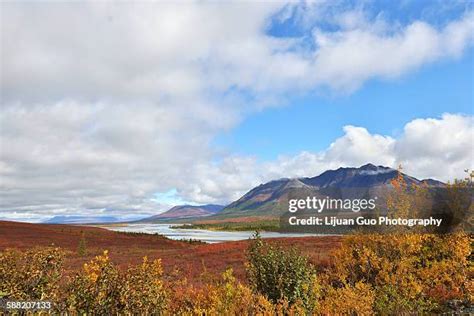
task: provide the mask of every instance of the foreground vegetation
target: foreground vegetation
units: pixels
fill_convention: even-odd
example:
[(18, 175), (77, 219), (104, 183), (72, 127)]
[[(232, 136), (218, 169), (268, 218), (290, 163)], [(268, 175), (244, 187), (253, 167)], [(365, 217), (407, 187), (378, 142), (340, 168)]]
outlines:
[(257, 235), (251, 243), (247, 252), (247, 283), (238, 282), (231, 270), (226, 271), (218, 281), (210, 281), (199, 286), (191, 286), (186, 279), (174, 278), (163, 274), (160, 260), (149, 262), (145, 256), (141, 264), (121, 270), (110, 261), (107, 251), (85, 264), (81, 270), (65, 277), (62, 265), (65, 253), (59, 248), (45, 248), (26, 251), (7, 250), (0, 253), (0, 297), (9, 300), (51, 300), (54, 304), (54, 312), (72, 312), (98, 314), (125, 314), (138, 313), (180, 315), (248, 315), (291, 314), (295, 315), (316, 314), (413, 314), (452, 311), (453, 306), (468, 308), (472, 304), (474, 289), (472, 265), (469, 260), (471, 249), (471, 239), (465, 232), (443, 235), (413, 234), (404, 233), (388, 235), (358, 235), (347, 237), (341, 248), (334, 253), (330, 265), (324, 268), (313, 266), (295, 250), (286, 251), (268, 244)]

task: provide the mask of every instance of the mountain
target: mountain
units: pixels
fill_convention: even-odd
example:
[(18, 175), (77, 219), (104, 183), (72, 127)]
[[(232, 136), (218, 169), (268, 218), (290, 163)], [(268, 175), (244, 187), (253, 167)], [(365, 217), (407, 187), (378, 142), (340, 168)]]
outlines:
[(71, 215), (66, 215), (62, 216), (55, 216), (43, 222), (49, 224), (76, 224), (97, 223), (109, 223), (118, 222), (121, 220), (113, 216), (91, 216)]
[(208, 204), (206, 205), (201, 205), (197, 206), (193, 205), (185, 205), (175, 206), (163, 213), (139, 220), (138, 222), (155, 222), (175, 220), (194, 218), (197, 218), (214, 215), (222, 210), (225, 207), (221, 205)]
[[(284, 213), (288, 210), (288, 199), (299, 198), (304, 198), (308, 196), (314, 196), (322, 198), (329, 196), (335, 197), (354, 198), (364, 196), (383, 196), (387, 193), (387, 189), (391, 187), (391, 181), (398, 176), (398, 171), (392, 168), (367, 164), (358, 168), (340, 168), (336, 170), (329, 170), (315, 177), (309, 178), (295, 178), (293, 179), (285, 178), (268, 182), (260, 185), (251, 190), (239, 199), (225, 207), (218, 215), (212, 217), (257, 216), (265, 215), (274, 216), (278, 216)], [(430, 187), (443, 187), (444, 183), (431, 179), (420, 180), (402, 173), (402, 177), (409, 186), (425, 184)]]

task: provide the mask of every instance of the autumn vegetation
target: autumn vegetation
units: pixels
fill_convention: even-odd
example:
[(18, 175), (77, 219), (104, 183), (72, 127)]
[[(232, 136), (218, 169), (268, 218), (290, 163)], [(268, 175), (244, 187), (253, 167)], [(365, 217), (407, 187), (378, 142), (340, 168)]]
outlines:
[[(382, 233), (356, 234), (344, 237), (342, 245), (332, 253), (329, 262), (324, 265), (313, 264), (306, 256), (296, 249), (283, 248), (262, 239), (257, 233), (248, 245), (245, 262), (246, 278), (238, 279), (230, 268), (218, 278), (202, 278), (207, 281), (196, 284), (178, 274), (164, 273), (161, 261), (144, 258), (141, 263), (121, 269), (110, 260), (108, 251), (104, 251), (75, 271), (65, 271), (63, 266), (65, 255), (64, 250), (54, 247), (44, 247), (22, 251), (10, 249), (0, 252), (0, 298), (12, 300), (50, 300), (55, 304), (52, 313), (103, 315), (107, 314), (184, 315), (406, 315), (467, 311), (472, 308), (474, 290), (472, 256), (472, 237), (460, 229), (444, 234), (433, 234), (405, 231), (401, 230)], [(416, 189), (409, 196), (403, 183), (394, 183), (394, 198), (389, 201), (390, 214), (397, 216), (402, 213), (416, 211), (422, 204), (423, 188)], [(452, 184), (453, 195), (462, 186), (471, 185), (466, 181)], [(86, 243), (79, 241), (79, 251), (82, 255), (87, 252)]]
[(132, 314), (140, 311), (146, 314), (215, 315), (254, 315), (291, 314), (295, 315), (318, 314), (329, 315), (352, 314), (415, 314), (447, 311), (450, 302), (458, 301), (467, 306), (472, 303), (474, 289), (472, 279), (472, 267), (469, 262), (470, 240), (467, 234), (459, 232), (445, 235), (412, 234), (382, 235), (360, 235), (347, 237), (341, 248), (334, 253), (332, 263), (322, 270), (312, 265), (294, 250), (287, 251), (268, 244), (257, 236), (249, 246), (247, 264), (248, 282), (244, 283), (236, 279), (231, 270), (226, 271), (219, 280), (198, 286), (190, 285), (186, 279), (169, 281), (163, 273), (160, 260), (148, 261), (146, 257), (141, 264), (122, 270), (112, 263), (106, 251), (84, 265), (82, 269), (71, 275), (64, 275), (62, 265), (64, 254), (59, 248), (43, 248), (20, 252), (13, 250), (3, 251), (0, 256), (0, 295), (4, 298), (18, 300), (52, 300), (56, 312), (72, 312), (96, 314)]

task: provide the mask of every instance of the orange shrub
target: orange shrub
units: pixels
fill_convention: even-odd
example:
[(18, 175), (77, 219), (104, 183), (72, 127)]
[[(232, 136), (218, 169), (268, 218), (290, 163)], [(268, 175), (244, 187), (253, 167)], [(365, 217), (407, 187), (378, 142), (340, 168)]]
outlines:
[(274, 315), (274, 306), (266, 299), (262, 295), (254, 294), (251, 289), (237, 281), (233, 275), (232, 268), (223, 273), (221, 281), (214, 285), (208, 284), (201, 288), (197, 288), (190, 286), (185, 282), (177, 285), (171, 299), (169, 312), (173, 315)]
[(334, 253), (333, 263), (328, 275), (328, 284), (335, 289), (352, 288), (361, 283), (366, 284), (375, 293), (375, 300), (373, 306), (374, 312), (385, 313), (422, 313), (435, 311), (449, 299), (467, 299), (469, 282), (468, 274), (469, 266), (468, 257), (470, 253), (470, 244), (469, 237), (463, 233), (459, 233), (443, 235), (413, 234), (406, 233), (385, 235), (380, 234), (348, 236), (342, 247)]
[(117, 267), (110, 262), (107, 251), (103, 255), (98, 256), (89, 263), (85, 264), (82, 272), (77, 274), (69, 280), (66, 290), (66, 310), (82, 313), (88, 313), (101, 315), (110, 314), (127, 314), (139, 311), (146, 314), (164, 312), (167, 302), (167, 295), (161, 278), (162, 274), (161, 261), (156, 260), (150, 264), (145, 257), (142, 264), (135, 267), (131, 267), (124, 273), (120, 273)]
[(341, 287), (325, 286), (323, 292), (323, 298), (320, 303), (320, 313), (323, 315), (368, 315), (373, 314), (373, 307), (375, 296), (375, 294), (370, 285), (362, 282), (357, 282), (352, 286), (347, 284)]

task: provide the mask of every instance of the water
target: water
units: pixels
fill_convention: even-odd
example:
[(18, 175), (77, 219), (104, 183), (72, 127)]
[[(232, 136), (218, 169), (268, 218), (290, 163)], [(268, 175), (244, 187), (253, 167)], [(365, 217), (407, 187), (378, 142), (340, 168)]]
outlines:
[[(128, 224), (125, 226), (104, 226), (104, 228), (115, 231), (128, 232), (136, 232), (152, 234), (158, 233), (171, 239), (178, 240), (188, 239), (198, 240), (209, 243), (216, 243), (228, 241), (234, 241), (250, 239), (254, 232), (250, 231), (213, 231), (201, 229), (180, 229), (172, 228), (173, 224)], [(264, 238), (285, 237), (294, 237), (315, 236), (319, 236), (314, 234), (283, 233), (273, 232), (261, 232), (261, 236)]]

